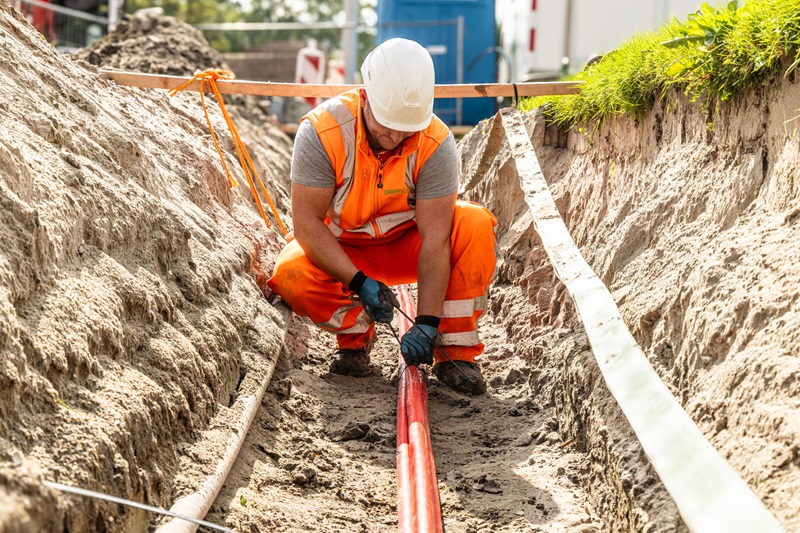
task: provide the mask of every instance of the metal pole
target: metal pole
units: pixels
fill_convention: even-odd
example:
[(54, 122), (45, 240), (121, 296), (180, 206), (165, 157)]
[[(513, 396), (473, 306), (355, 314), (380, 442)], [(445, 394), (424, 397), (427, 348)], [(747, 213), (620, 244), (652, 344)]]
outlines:
[(350, 84), (354, 84), (354, 73), (356, 69), (357, 53), (357, 26), (358, 20), (359, 0), (344, 0), (345, 22), (345, 26), (342, 33), (342, 48), (344, 52), (345, 64), (345, 83)]
[(668, 21), (670, 10), (670, 0), (661, 0), (656, 3), (656, 14), (653, 26), (656, 27), (664, 24)]
[(564, 53), (563, 57), (569, 60), (571, 52), (571, 37), (572, 15), (573, 0), (567, 0), (566, 4), (565, 23), (564, 45), (563, 49)]
[[(464, 15), (457, 16), (457, 55), (456, 74), (457, 84), (463, 84), (464, 56)], [(463, 118), (462, 101), (460, 98), (456, 100), (456, 124), (460, 126), (463, 124)]]
[(121, 5), (123, 0), (108, 0), (108, 32), (115, 30), (120, 20), (119, 14)]
[(355, 81), (355, 76), (354, 75), (358, 67), (357, 62), (358, 34), (358, 24), (360, 8), (360, 0), (353, 0), (351, 7), (351, 22), (352, 28), (350, 34), (351, 43), (350, 44), (350, 61), (352, 65), (351, 74), (354, 83)]

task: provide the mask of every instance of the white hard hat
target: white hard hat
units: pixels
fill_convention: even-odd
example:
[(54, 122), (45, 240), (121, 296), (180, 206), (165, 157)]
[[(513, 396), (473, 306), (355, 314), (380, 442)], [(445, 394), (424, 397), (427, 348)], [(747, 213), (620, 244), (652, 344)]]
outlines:
[(417, 42), (400, 38), (395, 38), (386, 41), (373, 50), (366, 58), (361, 68), (361, 72), (370, 108), (376, 119), (383, 126), (397, 131), (414, 132), (424, 130), (432, 121), (435, 78), (433, 62), (429, 53)]

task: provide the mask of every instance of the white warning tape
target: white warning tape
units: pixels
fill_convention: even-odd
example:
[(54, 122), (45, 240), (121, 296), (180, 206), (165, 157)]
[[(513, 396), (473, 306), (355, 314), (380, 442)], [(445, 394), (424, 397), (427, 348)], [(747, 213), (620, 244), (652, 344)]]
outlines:
[(532, 213), (536, 230), (559, 278), (570, 292), (584, 325), (590, 343), (608, 387), (622, 409), (649, 459), (675, 503), (686, 524), (692, 532), (763, 533), (784, 531), (781, 526), (760, 500), (710, 444), (655, 372), (627, 328), (609, 291), (581, 255), (559, 214), (543, 175), (520, 114), (514, 107), (499, 112), (514, 159), (526, 201)]

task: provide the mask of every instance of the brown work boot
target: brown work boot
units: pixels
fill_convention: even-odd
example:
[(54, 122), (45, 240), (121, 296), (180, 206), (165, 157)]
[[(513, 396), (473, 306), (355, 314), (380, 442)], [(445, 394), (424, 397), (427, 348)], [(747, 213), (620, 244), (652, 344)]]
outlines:
[(455, 391), (476, 395), (486, 392), (486, 384), (479, 367), (474, 363), (458, 360), (454, 361), (448, 361), (435, 364), (432, 371), (439, 381)]
[(330, 372), (336, 374), (358, 377), (366, 376), (369, 373), (370, 361), (369, 353), (366, 347), (356, 349), (340, 349), (335, 352), (333, 360), (330, 367)]
[(364, 347), (353, 349), (339, 349), (334, 353), (334, 357), (329, 370), (331, 373), (356, 377), (362, 377), (370, 374), (370, 353), (376, 338), (374, 334)]

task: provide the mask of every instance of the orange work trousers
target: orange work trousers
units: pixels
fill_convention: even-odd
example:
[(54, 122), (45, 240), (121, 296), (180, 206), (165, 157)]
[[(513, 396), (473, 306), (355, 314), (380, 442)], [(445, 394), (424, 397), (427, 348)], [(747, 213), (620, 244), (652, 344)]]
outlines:
[[(496, 219), (488, 209), (473, 203), (457, 201), (451, 239), (451, 271), (441, 318), (439, 343), (443, 350), (454, 360), (472, 361), (483, 352), (484, 345), (480, 342), (476, 323), (486, 307), (488, 288), (494, 278), (496, 262), (494, 238)], [(296, 241), (291, 241), (280, 254), (268, 285), (277, 294), (300, 316), (307, 316), (320, 327), (337, 335), (337, 344), (340, 349), (364, 347), (374, 336), (374, 323), (365, 312), (359, 298), (344, 285), (314, 265)], [(417, 226), (412, 226), (393, 239), (378, 243), (340, 244), (355, 266), (367, 276), (385, 283), (390, 286), (416, 282), (421, 239)], [(445, 358), (436, 351), (435, 358), (438, 363)]]

